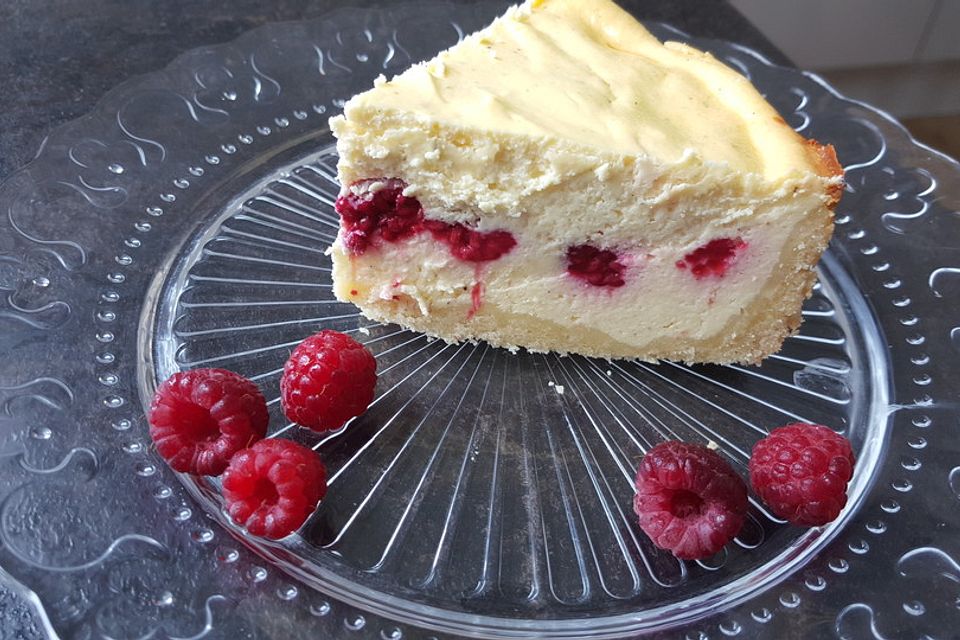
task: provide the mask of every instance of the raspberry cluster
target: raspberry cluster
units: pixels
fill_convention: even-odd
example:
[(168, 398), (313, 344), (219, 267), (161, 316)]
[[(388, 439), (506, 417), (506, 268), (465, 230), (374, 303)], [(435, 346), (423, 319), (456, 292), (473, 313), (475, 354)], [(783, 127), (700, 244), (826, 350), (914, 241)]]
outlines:
[[(148, 416), (151, 437), (158, 452), (174, 470), (197, 475), (223, 476), (222, 486), (227, 513), (251, 534), (274, 539), (285, 537), (303, 525), (327, 490), (325, 467), (317, 452), (289, 440), (265, 439), (269, 419), (266, 401), (254, 382), (236, 373), (220, 369), (197, 369), (174, 374), (157, 388)], [(290, 356), (281, 379), (281, 405), (288, 418), (316, 431), (338, 428), (364, 411), (372, 400), (376, 378), (376, 360), (367, 349), (345, 334), (324, 330), (301, 343)]]

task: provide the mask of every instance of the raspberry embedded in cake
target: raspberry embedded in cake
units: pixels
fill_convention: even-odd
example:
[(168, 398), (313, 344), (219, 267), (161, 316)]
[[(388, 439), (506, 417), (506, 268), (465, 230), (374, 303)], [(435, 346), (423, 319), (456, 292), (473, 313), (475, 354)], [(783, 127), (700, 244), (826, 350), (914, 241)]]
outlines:
[(594, 286), (616, 288), (621, 287), (625, 284), (624, 273), (626, 268), (617, 253), (609, 249), (604, 249), (588, 244), (583, 244), (568, 247), (566, 251), (566, 269), (571, 276)]
[(376, 246), (382, 241), (395, 243), (427, 231), (436, 241), (446, 244), (454, 258), (469, 262), (486, 262), (495, 260), (510, 252), (517, 243), (511, 232), (502, 230), (480, 231), (463, 224), (426, 219), (423, 208), (417, 199), (403, 194), (407, 183), (397, 178), (369, 178), (356, 181), (336, 201), (335, 208), (342, 220), (343, 242), (354, 255), (362, 255), (372, 246)]
[(350, 185), (350, 189), (338, 197), (335, 207), (342, 219), (343, 242), (352, 253), (360, 255), (381, 240), (396, 242), (412, 235), (421, 229), (423, 211), (418, 200), (402, 195), (406, 185), (399, 179), (362, 179)]
[(683, 259), (676, 262), (676, 266), (680, 269), (685, 270), (689, 268), (691, 274), (698, 280), (710, 277), (723, 277), (742, 251), (746, 249), (747, 244), (740, 236), (733, 238), (721, 238), (715, 239), (685, 255)]
[(424, 225), (434, 239), (447, 245), (452, 255), (461, 260), (471, 262), (486, 262), (495, 260), (510, 252), (516, 244), (516, 240), (511, 233), (501, 230), (482, 232), (459, 223), (452, 224), (434, 220), (426, 220)]

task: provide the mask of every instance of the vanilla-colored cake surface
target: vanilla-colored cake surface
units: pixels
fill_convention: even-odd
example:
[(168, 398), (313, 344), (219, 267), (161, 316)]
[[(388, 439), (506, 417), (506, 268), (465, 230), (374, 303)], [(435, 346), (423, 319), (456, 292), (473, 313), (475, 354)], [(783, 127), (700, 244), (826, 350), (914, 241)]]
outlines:
[(813, 286), (814, 268), (832, 233), (832, 210), (842, 189), (842, 172), (832, 149), (806, 140), (791, 130), (746, 79), (707, 54), (678, 43), (660, 43), (629, 15), (607, 0), (538, 0), (511, 9), (499, 20), (436, 57), (353, 98), (331, 122), (339, 154), (341, 231), (332, 249), (336, 297), (357, 304), (368, 318), (407, 326), (448, 340), (483, 339), (495, 345), (601, 356), (710, 362), (754, 362), (778, 350), (784, 338), (799, 327), (801, 305)]

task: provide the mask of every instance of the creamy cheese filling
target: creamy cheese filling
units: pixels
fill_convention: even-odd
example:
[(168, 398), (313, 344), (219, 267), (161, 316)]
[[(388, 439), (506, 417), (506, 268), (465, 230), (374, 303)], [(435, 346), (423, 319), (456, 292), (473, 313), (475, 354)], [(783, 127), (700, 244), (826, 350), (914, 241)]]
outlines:
[[(717, 334), (762, 294), (769, 279), (775, 277), (795, 218), (785, 208), (774, 208), (764, 217), (737, 231), (746, 247), (734, 257), (725, 275), (699, 278), (677, 265), (678, 261), (713, 238), (706, 232), (692, 244), (669, 244), (624, 250), (625, 286), (615, 288), (595, 287), (569, 275), (564, 258), (566, 245), (560, 242), (544, 244), (519, 234), (514, 251), (489, 264), (475, 265), (453, 258), (443, 245), (424, 234), (396, 243), (390, 243), (362, 256), (352, 256), (338, 243), (333, 250), (337, 297), (365, 306), (413, 300), (422, 315), (438, 314), (458, 316), (464, 324), (489, 312), (543, 316), (564, 327), (586, 327), (605, 333), (614, 340), (641, 348), (651, 340), (665, 337), (705, 339)], [(472, 296), (478, 284), (483, 288), (479, 306)]]

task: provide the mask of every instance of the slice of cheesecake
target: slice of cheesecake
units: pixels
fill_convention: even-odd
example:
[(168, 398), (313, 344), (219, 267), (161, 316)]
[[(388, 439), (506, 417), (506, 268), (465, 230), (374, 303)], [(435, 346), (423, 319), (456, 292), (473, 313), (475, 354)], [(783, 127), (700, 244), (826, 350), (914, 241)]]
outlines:
[(832, 210), (842, 190), (842, 172), (832, 149), (804, 139), (789, 128), (745, 78), (707, 54), (675, 42), (662, 43), (609, 0), (535, 0), (513, 8), (493, 24), (432, 59), (351, 99), (331, 124), (340, 157), (338, 171), (343, 189), (336, 205), (342, 224), (332, 251), (336, 297), (354, 303), (371, 319), (395, 323), (448, 340), (483, 339), (494, 345), (599, 356), (708, 362), (755, 362), (778, 350), (784, 338), (799, 327), (801, 305), (814, 283), (814, 268), (832, 233)]

